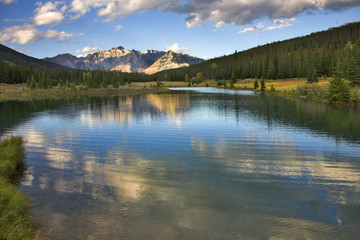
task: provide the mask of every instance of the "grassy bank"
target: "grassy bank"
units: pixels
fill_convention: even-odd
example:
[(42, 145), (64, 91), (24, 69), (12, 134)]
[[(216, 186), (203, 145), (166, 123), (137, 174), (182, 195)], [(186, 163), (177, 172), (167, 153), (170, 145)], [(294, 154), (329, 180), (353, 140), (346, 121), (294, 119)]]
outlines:
[(156, 92), (166, 91), (163, 85), (161, 88), (151, 87), (139, 86), (135, 84), (123, 86), (116, 88), (109, 87), (107, 88), (98, 88), (92, 89), (82, 88), (78, 86), (74, 88), (70, 89), (63, 89), (56, 87), (49, 89), (30, 89), (26, 87), (26, 84), (0, 84), (0, 100), (24, 99), (45, 98), (60, 98), (64, 97), (85, 96), (93, 96), (114, 95), (137, 94), (155, 93)]
[(36, 230), (36, 227), (30, 214), (31, 203), (27, 196), (20, 192), (18, 188), (10, 183), (11, 178), (15, 176), (17, 171), (17, 167), (21, 164), (23, 157), (22, 139), (19, 137), (11, 137), (0, 143), (0, 239), (8, 240), (27, 239), (42, 239), (40, 232)]
[[(338, 94), (342, 94), (347, 95), (346, 99), (342, 98), (334, 99), (334, 97), (329, 94), (329, 87), (333, 78), (328, 78), (326, 79), (319, 79), (319, 82), (317, 83), (308, 84), (307, 79), (299, 79), (277, 80), (266, 80), (266, 86), (265, 91), (275, 93), (282, 94), (288, 96), (295, 96), (299, 97), (306, 98), (318, 101), (329, 102), (342, 105), (346, 105), (355, 108), (360, 108), (360, 87), (352, 86), (347, 81), (348, 91), (346, 94), (340, 92), (331, 94), (333, 95)], [(254, 85), (255, 79), (247, 79), (238, 81), (234, 85), (235, 89), (244, 89), (255, 90)], [(347, 80), (343, 80), (344, 84)], [(260, 89), (256, 90), (260, 92)], [(340, 88), (344, 86), (339, 86)]]

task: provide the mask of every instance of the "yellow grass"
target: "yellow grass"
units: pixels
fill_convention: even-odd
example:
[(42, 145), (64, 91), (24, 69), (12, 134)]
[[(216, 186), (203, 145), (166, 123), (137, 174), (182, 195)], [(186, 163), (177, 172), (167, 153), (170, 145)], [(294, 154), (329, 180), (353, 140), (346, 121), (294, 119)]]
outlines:
[(15, 91), (20, 91), (27, 86), (25, 85), (27, 84), (8, 84), (0, 83), (0, 93)]
[[(272, 84), (276, 91), (285, 91), (292, 90), (292, 89), (296, 90), (298, 86), (302, 86), (306, 84), (308, 80), (304, 79), (290, 79), (288, 80), (265, 80), (266, 88), (266, 90), (271, 90), (271, 86)], [(243, 88), (254, 89), (254, 79), (246, 79), (244, 80), (239, 80), (235, 85), (236, 88)], [(327, 86), (330, 80), (320, 79), (318, 84), (322, 86)], [(259, 87), (260, 85), (260, 81), (262, 80), (258, 80), (259, 82)]]

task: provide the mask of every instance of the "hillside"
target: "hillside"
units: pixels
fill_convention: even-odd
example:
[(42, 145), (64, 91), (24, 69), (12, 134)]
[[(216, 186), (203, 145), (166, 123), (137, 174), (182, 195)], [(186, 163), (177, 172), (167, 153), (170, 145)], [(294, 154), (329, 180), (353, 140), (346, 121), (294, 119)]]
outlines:
[(31, 66), (36, 69), (62, 69), (67, 68), (63, 66), (55, 63), (31, 57), (16, 51), (1, 44), (0, 45), (0, 57), (5, 61), (15, 64), (25, 66)]
[[(112, 49), (91, 54), (85, 57), (78, 58), (70, 54), (63, 54), (50, 58), (45, 58), (45, 60), (49, 61), (69, 67), (77, 69), (88, 70), (117, 71), (131, 73), (137, 72), (141, 73), (152, 74), (164, 70), (187, 66), (203, 62), (203, 59), (201, 59), (187, 55), (178, 53), (149, 50), (145, 53), (135, 50), (129, 50), (120, 46), (112, 48)], [(159, 60), (167, 57), (167, 61), (162, 61), (158, 62)], [(168, 58), (169, 55), (177, 57)], [(149, 66), (152, 68), (148, 70)]]
[(264, 45), (240, 52), (236, 52), (231, 55), (208, 60), (200, 64), (194, 65), (187, 68), (165, 71), (158, 74), (160, 78), (166, 78), (177, 81), (183, 81), (186, 73), (191, 78), (196, 76), (200, 71), (205, 79), (229, 79), (234, 78), (238, 79), (253, 78), (279, 79), (298, 78), (304, 78), (315, 72), (319, 76), (333, 76), (335, 65), (339, 65), (347, 78), (357, 78), (360, 84), (360, 21), (342, 26), (311, 34), (306, 36)]

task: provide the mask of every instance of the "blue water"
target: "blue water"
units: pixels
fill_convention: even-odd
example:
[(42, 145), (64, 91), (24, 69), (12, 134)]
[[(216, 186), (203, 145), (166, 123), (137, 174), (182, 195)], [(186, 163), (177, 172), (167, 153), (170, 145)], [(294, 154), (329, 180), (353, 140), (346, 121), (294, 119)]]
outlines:
[[(33, 214), (50, 238), (58, 239), (357, 239), (360, 223), (360, 135), (360, 113), (351, 109), (299, 99), (287, 99), (276, 96), (267, 96), (247, 91), (219, 90), (212, 88), (174, 89), (169, 93), (128, 96), (23, 102), (0, 103), (0, 112), (7, 114), (0, 123), (0, 133), (22, 135), (25, 139), (27, 170), (21, 182), (21, 189), (29, 195), (33, 202)], [(29, 105), (38, 107), (22, 115), (17, 109), (29, 109)]]

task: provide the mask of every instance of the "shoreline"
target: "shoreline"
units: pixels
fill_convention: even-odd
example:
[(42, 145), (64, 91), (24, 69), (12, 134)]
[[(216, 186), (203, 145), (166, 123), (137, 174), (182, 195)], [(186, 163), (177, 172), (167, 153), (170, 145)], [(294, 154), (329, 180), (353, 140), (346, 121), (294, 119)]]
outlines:
[[(156, 82), (135, 82), (130, 85), (121, 86), (118, 88), (107, 87), (109, 88), (101, 88), (87, 89), (79, 87), (72, 89), (60, 89), (57, 87), (50, 89), (34, 89), (34, 90), (26, 88), (26, 84), (0, 84), (0, 101), (17, 100), (46, 99), (57, 99), (67, 97), (100, 96), (132, 95), (167, 92), (172, 87), (188, 87), (188, 83), (184, 81), (162, 81), (160, 87), (148, 87), (151, 86), (155, 86)], [(273, 94), (280, 95), (284, 97), (292, 97), (341, 106), (348, 107), (356, 110), (360, 110), (360, 102), (332, 102), (322, 96), (299, 93), (299, 88), (307, 86), (307, 79), (285, 79), (283, 80), (267, 80), (266, 83), (265, 94)], [(206, 80), (200, 83), (191, 84), (190, 87), (211, 87), (238, 90), (248, 90), (256, 92), (262, 92), (259, 90), (255, 90), (253, 85), (254, 79), (246, 79), (242, 80), (239, 80), (235, 83), (233, 88), (230, 88), (230, 80), (223, 80), (219, 82), (226, 82), (227, 86), (218, 86), (218, 82), (215, 80)], [(308, 86), (314, 86), (318, 88), (317, 90), (323, 91), (322, 94), (326, 91), (329, 83), (329, 79), (320, 79), (318, 83), (314, 83)], [(360, 88), (353, 89), (360, 95)], [(359, 96), (357, 101), (360, 101)], [(309, 89), (312, 91), (315, 89)]]
[[(46, 98), (54, 99), (58, 98), (69, 97), (94, 96), (115, 95), (141, 94), (156, 93), (168, 91), (166, 88), (143, 88), (135, 86), (129, 86), (121, 87), (116, 89), (112, 88), (86, 89), (55, 89), (57, 88), (49, 89), (36, 89), (32, 90), (28, 89), (25, 89), (24, 84), (10, 85), (0, 84), (0, 101), (17, 100), (41, 99)], [(7, 86), (11, 89), (6, 89)]]
[(23, 162), (24, 154), (23, 139), (20, 137), (10, 136), (12, 137), (5, 137), (3, 141), (0, 142), (0, 239), (27, 239), (31, 240), (33, 239), (37, 240), (44, 239), (44, 237), (31, 214), (31, 207), (32, 203), (27, 195), (20, 191), (18, 186), (15, 182), (16, 175), (21, 174)]

